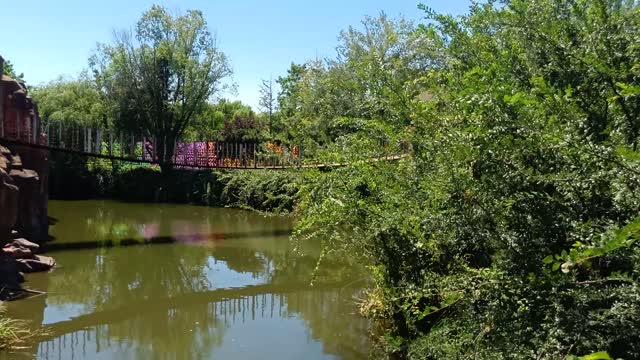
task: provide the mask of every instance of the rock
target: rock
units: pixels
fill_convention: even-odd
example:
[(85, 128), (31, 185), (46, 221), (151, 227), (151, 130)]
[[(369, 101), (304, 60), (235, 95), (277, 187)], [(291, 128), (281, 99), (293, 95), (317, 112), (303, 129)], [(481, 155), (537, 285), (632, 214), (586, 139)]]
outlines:
[(4, 255), (0, 255), (0, 287), (4, 286), (13, 287), (13, 288), (18, 287), (18, 284), (24, 281), (24, 278), (20, 272), (17, 264), (15, 260)]
[(41, 230), (42, 226), (40, 213), (41, 189), (40, 179), (35, 171), (28, 169), (19, 170), (14, 168), (9, 174), (19, 189), (18, 208), (18, 214), (15, 228), (22, 234), (32, 239), (38, 239), (42, 237)]
[(11, 156), (11, 165), (12, 169), (18, 170), (22, 170), (23, 168), (23, 166), (22, 161), (20, 156), (16, 154), (15, 154)]
[(1, 155), (0, 156), (0, 169), (5, 171), (6, 172), (10, 171), (10, 166), (11, 164), (9, 160), (5, 156)]
[[(10, 239), (11, 231), (14, 227), (17, 221), (19, 197), (19, 190), (15, 183), (8, 173), (0, 168), (0, 244), (4, 244)], [(4, 158), (1, 154), (0, 158)]]
[(10, 241), (6, 246), (5, 244), (5, 248), (13, 246), (13, 247), (17, 247), (24, 248), (30, 250), (34, 253), (38, 252), (40, 247), (38, 244), (34, 243), (23, 238), (17, 238)]
[(12, 258), (17, 259), (23, 259), (30, 258), (34, 255), (32, 251), (28, 248), (17, 246), (8, 245), (4, 247), (1, 250), (4, 254)]
[(36, 272), (47, 271), (54, 267), (56, 263), (53, 258), (39, 255), (34, 255), (33, 258), (27, 259), (20, 259), (16, 260), (19, 271), (26, 273)]

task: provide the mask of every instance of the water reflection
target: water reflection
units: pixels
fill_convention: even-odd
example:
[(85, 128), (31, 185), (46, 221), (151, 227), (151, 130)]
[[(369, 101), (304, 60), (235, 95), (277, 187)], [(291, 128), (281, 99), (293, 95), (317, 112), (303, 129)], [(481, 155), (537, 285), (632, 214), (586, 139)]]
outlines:
[(357, 270), (336, 263), (325, 273), (318, 286), (309, 287), (309, 276), (315, 264), (316, 249), (305, 249), (307, 256), (294, 256), (290, 251), (287, 239), (291, 226), (289, 219), (263, 217), (243, 211), (185, 206), (154, 206), (105, 202), (51, 202), (50, 212), (58, 221), (52, 230), (55, 240), (48, 245), (62, 267), (51, 274), (35, 274), (28, 279), (27, 287), (47, 291), (48, 295), (10, 304), (10, 310), (15, 316), (30, 319), (48, 329), (51, 334), (21, 356), (48, 359), (138, 359), (279, 358), (327, 358), (350, 359), (367, 358), (369, 322), (355, 314), (353, 299), (359, 292), (352, 281), (358, 278)]

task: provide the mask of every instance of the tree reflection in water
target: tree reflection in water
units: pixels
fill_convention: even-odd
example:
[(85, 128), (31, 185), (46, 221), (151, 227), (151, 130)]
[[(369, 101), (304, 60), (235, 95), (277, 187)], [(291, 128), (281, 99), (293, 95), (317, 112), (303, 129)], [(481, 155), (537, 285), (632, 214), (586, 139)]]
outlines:
[[(59, 220), (53, 232), (56, 239), (50, 246), (57, 245), (55, 256), (62, 267), (49, 275), (34, 279), (33, 286), (42, 285), (48, 293), (45, 310), (40, 305), (16, 304), (15, 308), (24, 307), (23, 313), (44, 313), (44, 323), (53, 333), (32, 350), (41, 358), (92, 358), (98, 354), (107, 358), (210, 358), (220, 351), (236, 351), (232, 340), (224, 337), (238, 327), (247, 347), (255, 339), (253, 329), (261, 322), (268, 321), (276, 327), (299, 327), (298, 331), (306, 331), (311, 339), (322, 344), (323, 353), (347, 359), (366, 357), (368, 321), (355, 314), (353, 299), (359, 290), (353, 287), (353, 268), (336, 263), (322, 274), (321, 283), (337, 285), (311, 288), (307, 286), (317, 258), (317, 249), (309, 248), (305, 256), (293, 255), (286, 237), (278, 231), (291, 227), (288, 219), (266, 218), (245, 212), (184, 206), (147, 206), (106, 202), (59, 203), (53, 202), (51, 212), (57, 215)], [(175, 242), (152, 245), (100, 248), (100, 242), (135, 238), (141, 241), (170, 236)], [(64, 250), (65, 244), (76, 248), (84, 246), (82, 250)], [(43, 318), (31, 316), (36, 322)]]

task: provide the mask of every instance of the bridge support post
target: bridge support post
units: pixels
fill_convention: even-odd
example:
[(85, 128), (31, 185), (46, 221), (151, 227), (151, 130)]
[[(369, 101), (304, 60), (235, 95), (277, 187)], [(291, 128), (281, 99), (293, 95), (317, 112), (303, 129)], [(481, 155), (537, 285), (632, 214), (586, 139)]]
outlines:
[(102, 154), (102, 137), (103, 133), (102, 129), (97, 129), (96, 140), (96, 147), (97, 145), (96, 151), (98, 154)]
[(208, 168), (210, 163), (209, 154), (209, 144), (208, 140), (205, 140), (205, 163), (206, 161), (205, 167), (207, 167)]
[(92, 153), (92, 131), (91, 127), (86, 129), (87, 137), (85, 141), (85, 142), (87, 145), (86, 153)]
[(174, 166), (177, 162), (177, 141), (174, 141), (174, 147), (173, 156), (173, 160)]
[(224, 167), (225, 167), (226, 150), (227, 146), (226, 142), (223, 142), (222, 147), (222, 162), (221, 166)]

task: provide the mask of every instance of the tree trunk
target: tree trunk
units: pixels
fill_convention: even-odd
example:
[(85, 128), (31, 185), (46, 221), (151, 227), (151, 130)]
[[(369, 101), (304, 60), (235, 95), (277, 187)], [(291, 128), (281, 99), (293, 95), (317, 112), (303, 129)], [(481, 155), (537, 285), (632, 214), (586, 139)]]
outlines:
[(161, 135), (157, 136), (158, 140), (157, 147), (157, 154), (158, 160), (162, 173), (167, 174), (171, 172), (175, 164), (174, 163), (175, 146), (176, 142), (175, 136), (170, 136)]

